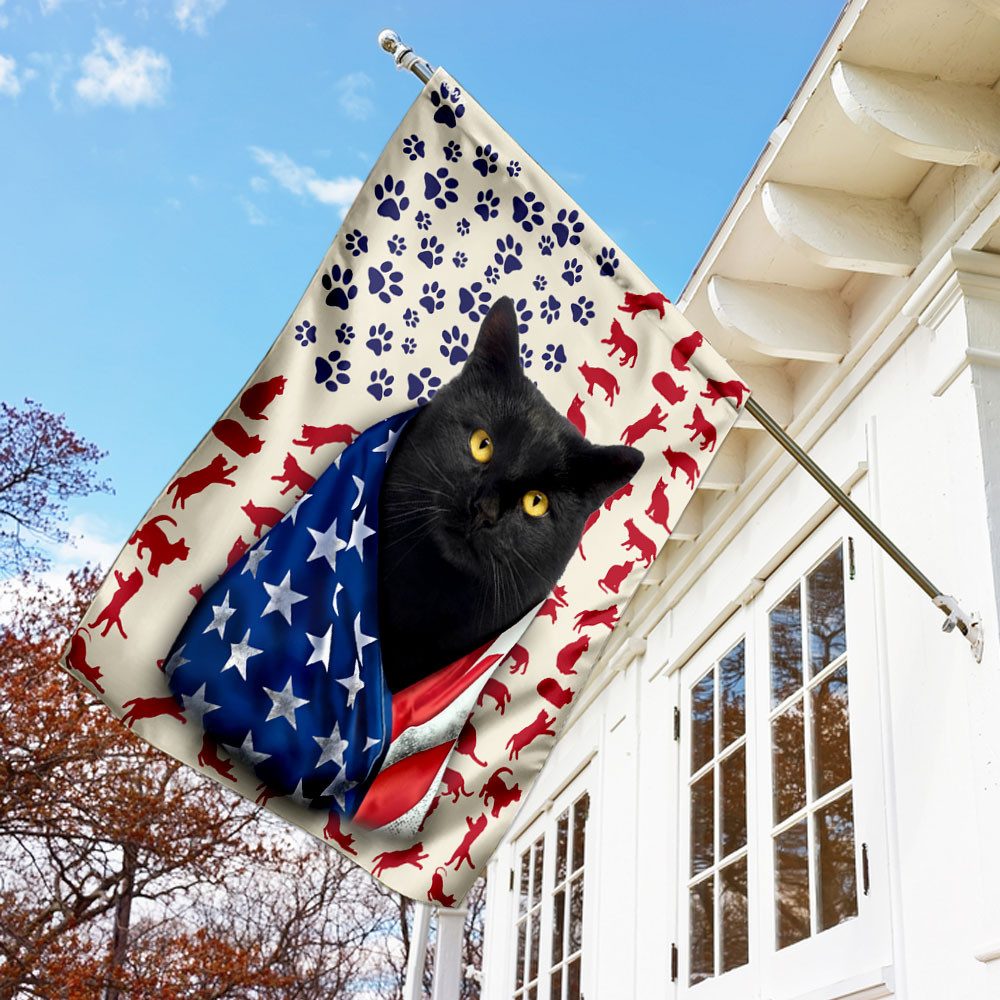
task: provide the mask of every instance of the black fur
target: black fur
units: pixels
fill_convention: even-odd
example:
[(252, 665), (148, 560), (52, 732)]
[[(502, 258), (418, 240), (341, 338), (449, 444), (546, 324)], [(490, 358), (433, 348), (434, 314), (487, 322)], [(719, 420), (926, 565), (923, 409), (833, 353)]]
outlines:
[[(591, 445), (544, 397), (520, 369), (516, 313), (510, 298), (499, 299), (484, 320), (473, 352), (460, 373), (408, 423), (390, 458), (380, 496), (379, 617), (383, 662), (389, 687), (398, 691), (492, 639), (547, 595), (560, 577), (580, 539), (588, 516), (612, 493), (628, 482), (640, 467), (644, 456), (633, 447)], [(470, 453), (469, 438), (478, 429), (486, 429), (495, 446), (491, 462), (481, 465)], [(528, 516), (522, 508), (522, 495), (537, 488), (549, 497), (549, 511), (539, 519)]]

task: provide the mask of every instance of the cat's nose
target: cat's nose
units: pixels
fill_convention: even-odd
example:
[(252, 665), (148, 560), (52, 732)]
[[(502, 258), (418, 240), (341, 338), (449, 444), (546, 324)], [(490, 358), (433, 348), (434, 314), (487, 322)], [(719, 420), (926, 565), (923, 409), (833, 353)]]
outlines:
[(494, 527), (499, 520), (500, 508), (499, 497), (493, 493), (479, 497), (473, 504), (473, 528), (488, 527)]

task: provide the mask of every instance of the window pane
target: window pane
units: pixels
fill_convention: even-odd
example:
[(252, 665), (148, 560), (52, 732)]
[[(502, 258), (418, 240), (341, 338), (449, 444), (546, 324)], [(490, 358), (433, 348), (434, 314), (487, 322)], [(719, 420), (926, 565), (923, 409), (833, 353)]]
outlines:
[(745, 733), (745, 644), (742, 640), (729, 654), (720, 661), (721, 733), (721, 748), (725, 748)]
[(530, 947), (528, 973), (527, 976), (529, 982), (533, 981), (537, 978), (539, 961), (540, 925), (540, 911), (535, 911), (528, 918), (531, 924), (530, 937)]
[(809, 651), (812, 674), (816, 673), (843, 653), (846, 649), (846, 639), (844, 605), (842, 550), (839, 546), (808, 576), (807, 597), (809, 624)]
[(522, 921), (518, 924), (517, 947), (516, 987), (521, 988), (524, 983), (525, 953), (526, 937), (526, 921)]
[(806, 804), (803, 708), (803, 700), (798, 700), (772, 721), (772, 743), (774, 823), (779, 823)]
[(850, 792), (816, 812), (818, 903), (819, 930), (825, 930), (857, 915), (856, 875), (852, 797)]
[(809, 883), (806, 818), (775, 837), (775, 864), (776, 948), (781, 949), (809, 936), (811, 932), (809, 901)]
[(532, 905), (536, 905), (541, 898), (542, 878), (544, 847), (544, 839), (539, 837), (534, 846), (534, 857), (531, 898)]
[(529, 1000), (537, 1000), (537, 986), (532, 986), (529, 990), (527, 995)]
[(746, 813), (746, 790), (745, 745), (740, 748), (720, 763), (721, 858), (746, 845), (747, 836)]
[(525, 851), (521, 858), (521, 862), (519, 888), (519, 915), (523, 915), (526, 912), (528, 904), (530, 850)]
[(572, 882), (570, 893), (570, 903), (568, 949), (569, 954), (580, 950), (582, 946), (582, 932), (584, 892), (584, 884), (582, 875)]
[(847, 667), (846, 662), (813, 690), (812, 713), (815, 797), (819, 798), (851, 778), (850, 736)]
[(585, 857), (585, 828), (589, 810), (589, 794), (585, 793), (573, 804), (573, 827), (572, 860), (571, 871), (576, 871), (583, 866)]
[(565, 879), (566, 874), (568, 830), (569, 813), (567, 809), (559, 818), (557, 824), (556, 853), (555, 880), (557, 884)]
[(743, 858), (723, 870), (721, 877), (720, 911), (721, 933), (721, 973), (748, 964), (748, 910), (747, 887), (747, 858)]
[(710, 770), (693, 784), (691, 790), (691, 874), (696, 875), (712, 865), (714, 861), (714, 768)]
[(550, 980), (551, 987), (550, 990), (550, 1000), (561, 1000), (562, 996), (561, 987), (562, 972), (561, 968), (552, 973)]
[(563, 959), (563, 938), (565, 914), (565, 890), (560, 890), (553, 895), (553, 925), (552, 948), (552, 964), (555, 965)]
[(773, 707), (781, 703), (802, 685), (802, 652), (800, 586), (796, 586), (770, 613), (769, 624), (771, 667), (771, 703)]
[(567, 1000), (581, 1000), (581, 960), (578, 958), (569, 965), (568, 983)]
[(689, 985), (693, 985), (714, 976), (714, 878), (710, 877), (690, 889), (690, 954)]
[(710, 673), (692, 688), (691, 703), (691, 774), (695, 772), (714, 756), (714, 674)]

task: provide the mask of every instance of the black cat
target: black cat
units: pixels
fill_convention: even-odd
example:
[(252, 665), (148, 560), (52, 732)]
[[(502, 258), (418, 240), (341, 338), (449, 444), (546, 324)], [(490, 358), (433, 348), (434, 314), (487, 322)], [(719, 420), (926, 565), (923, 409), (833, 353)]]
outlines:
[(389, 688), (400, 690), (489, 641), (541, 601), (559, 579), (581, 537), (587, 518), (607, 497), (628, 482), (643, 464), (642, 452), (628, 446), (593, 446), (544, 397), (521, 370), (516, 315), (511, 298), (500, 298), (484, 320), (473, 351), (460, 373), (407, 424), (390, 457), (380, 495), (379, 620), (383, 664)]

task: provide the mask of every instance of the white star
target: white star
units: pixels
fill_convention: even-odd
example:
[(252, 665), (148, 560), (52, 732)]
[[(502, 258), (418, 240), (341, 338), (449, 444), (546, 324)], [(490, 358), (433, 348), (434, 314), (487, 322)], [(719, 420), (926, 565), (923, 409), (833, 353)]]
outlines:
[(373, 747), (381, 743), (381, 740), (368, 737), (364, 748), (364, 752), (366, 752)]
[(360, 679), (360, 672), (361, 664), (357, 660), (353, 674), (345, 678), (336, 678), (337, 683), (341, 684), (348, 690), (347, 707), (349, 709), (353, 707), (357, 694), (365, 687), (365, 683)]
[(319, 745), (322, 750), (320, 757), (315, 766), (317, 769), (331, 760), (343, 768), (344, 764), (343, 755), (349, 746), (349, 741), (341, 739), (339, 725), (337, 721), (330, 736), (325, 738), (316, 736), (312, 737)]
[(363, 479), (357, 476), (351, 475), (354, 483), (358, 490), (356, 500), (352, 503), (351, 510), (356, 510), (361, 501), (364, 490), (365, 484)]
[(316, 636), (306, 633), (306, 637), (314, 648), (306, 664), (307, 665), (317, 662), (323, 663), (325, 670), (329, 671), (329, 660), (331, 652), (332, 628), (331, 624), (324, 636)]
[(294, 525), (296, 522), (297, 515), (302, 504), (313, 495), (309, 493), (304, 493), (282, 519), (282, 521), (290, 519)]
[(297, 729), (294, 712), (298, 708), (310, 703), (309, 700), (295, 697), (292, 686), (292, 677), (290, 676), (282, 691), (274, 691), (265, 687), (263, 689), (271, 699), (273, 703), (265, 722), (281, 717), (286, 719), (293, 729)]
[(263, 761), (269, 759), (272, 755), (256, 751), (253, 746), (252, 731), (248, 731), (240, 747), (223, 744), (222, 745), (229, 754), (240, 762), (252, 768)]
[(266, 545), (266, 539), (256, 547), (252, 549), (247, 556), (247, 561), (241, 573), (245, 573), (249, 570), (255, 580), (259, 563), (271, 552)]
[(352, 524), (351, 536), (346, 548), (349, 549), (353, 548), (357, 550), (360, 560), (363, 561), (363, 543), (369, 537), (375, 534), (375, 531), (371, 529), (364, 523), (364, 519), (366, 511), (366, 507), (361, 510), (357, 519)]
[(304, 795), (303, 786), (303, 779), (300, 779), (295, 789), (289, 796), (296, 803), (303, 806), (308, 806), (311, 800)]
[(214, 618), (210, 625), (203, 630), (203, 635), (215, 629), (217, 630), (220, 638), (224, 638), (224, 630), (227, 622), (237, 610), (229, 605), (229, 600), (230, 592), (227, 590), (223, 603), (217, 606), (213, 606)]
[(222, 668), (222, 673), (234, 665), (242, 677), (246, 681), (247, 662), (249, 658), (262, 652), (264, 650), (253, 647), (249, 644), (250, 630), (249, 627), (240, 643), (231, 643), (231, 654)]
[(187, 644), (185, 644), (175, 651), (163, 666), (163, 670), (166, 677), (169, 680), (178, 668), (190, 662), (189, 660), (183, 657), (183, 652)]
[(334, 594), (332, 600), (332, 604), (333, 610), (337, 613), (339, 613), (337, 607), (337, 597), (340, 591), (344, 589), (342, 584), (338, 581), (336, 584)]
[(335, 570), (336, 553), (346, 547), (346, 543), (337, 537), (336, 533), (337, 527), (337, 522), (335, 518), (331, 525), (324, 533), (312, 528), (307, 528), (315, 543), (312, 552), (307, 558), (307, 562), (320, 558), (326, 558), (331, 570)]
[(333, 795), (337, 803), (341, 809), (345, 809), (345, 797), (346, 793), (356, 786), (357, 782), (346, 780), (346, 768), (343, 768), (334, 779), (332, 783), (322, 792), (322, 796)]
[(398, 437), (400, 432), (390, 429), (387, 440), (381, 445), (373, 449), (373, 452), (386, 454), (387, 458), (394, 446), (396, 438)]
[(362, 630), (360, 621), (361, 613), (359, 612), (356, 616), (354, 625), (355, 645), (360, 663), (363, 649), (368, 645), (376, 641), (376, 637), (364, 634)]
[(290, 579), (290, 571), (287, 571), (280, 585), (274, 585), (264, 582), (263, 585), (269, 596), (269, 601), (261, 615), (261, 618), (274, 611), (280, 611), (287, 623), (291, 626), (291, 610), (293, 605), (307, 599), (307, 595), (297, 593), (291, 588)]
[(194, 695), (182, 695), (185, 713), (190, 720), (196, 719), (200, 725), (204, 715), (221, 707), (207, 701), (205, 697), (206, 686), (204, 682)]

